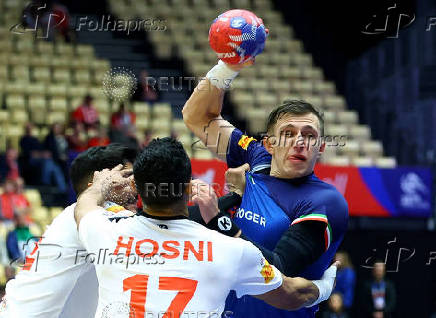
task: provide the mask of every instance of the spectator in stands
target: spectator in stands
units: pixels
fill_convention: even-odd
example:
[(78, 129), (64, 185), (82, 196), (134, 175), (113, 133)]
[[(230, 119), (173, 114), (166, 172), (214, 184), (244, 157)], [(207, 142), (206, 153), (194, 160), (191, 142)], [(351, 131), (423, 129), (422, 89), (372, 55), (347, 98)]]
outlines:
[(131, 132), (134, 127), (136, 120), (136, 115), (132, 112), (126, 109), (125, 103), (121, 103), (118, 111), (112, 114), (111, 119), (111, 129), (110, 133), (111, 139), (114, 142), (125, 144), (130, 142), (129, 134), (131, 136)]
[(31, 205), (30, 203), (24, 194), (24, 180), (21, 178), (16, 178), (18, 179), (14, 180), (14, 184), (15, 188), (13, 198), (14, 212), (15, 214), (19, 213), (24, 215), (25, 216), (27, 221), (30, 223), (32, 222), (31, 215)]
[(69, 26), (70, 22), (70, 16), (66, 7), (54, 1), (48, 0), (33, 0), (23, 11), (23, 25), (25, 28), (35, 30), (40, 29), (41, 36), (50, 40), (53, 40), (57, 34), (61, 35), (68, 43), (74, 38), (74, 34)]
[(328, 309), (322, 313), (322, 318), (349, 318), (348, 314), (344, 311), (343, 300), (343, 299), (340, 293), (332, 293), (328, 301), (327, 305)]
[[(98, 128), (98, 130), (94, 131), (95, 136), (94, 136), (88, 140), (88, 143), (87, 148), (98, 146), (106, 146), (110, 144), (111, 142), (108, 136), (106, 128), (101, 126), (101, 127)], [(90, 131), (89, 134), (91, 133)]]
[(54, 1), (51, 5), (50, 11), (52, 15), (50, 29), (64, 38), (63, 39), (67, 42), (71, 42), (75, 41), (75, 36), (74, 29), (70, 29), (70, 16), (67, 7), (63, 5), (56, 1)]
[(390, 318), (395, 310), (396, 304), (396, 292), (394, 284), (390, 281), (385, 279), (385, 263), (379, 260), (374, 263), (373, 272), (373, 279), (364, 283), (362, 293), (361, 305), (366, 314), (365, 317), (378, 318)]
[(150, 102), (152, 103), (158, 100), (158, 96), (157, 92), (153, 86), (154, 85), (156, 81), (149, 77), (148, 71), (144, 70), (140, 72), (140, 79), (139, 88), (136, 92), (135, 96), (135, 100)]
[(6, 151), (5, 155), (0, 156), (0, 182), (4, 181), (6, 179), (10, 179), (14, 180), (20, 177), (19, 167), (18, 162), (18, 152), (17, 150), (10, 147), (6, 150)]
[(33, 239), (34, 237), (30, 231), (29, 226), (26, 220), (25, 215), (20, 213), (16, 213), (14, 217), (15, 228), (7, 234), (6, 242), (9, 259), (15, 262), (13, 263), (23, 264), (24, 262), (25, 255), (29, 255), (31, 251), (29, 248), (29, 240)]
[(68, 146), (69, 144), (69, 149), (73, 151), (74, 152), (79, 153), (87, 149), (88, 141), (87, 135), (85, 130), (84, 127), (83, 123), (79, 122), (76, 122), (72, 124), (72, 132), (71, 134), (67, 136)]
[[(36, 171), (41, 171), (41, 175), (40, 182), (45, 185), (54, 185), (58, 187), (59, 191), (66, 192), (67, 188), (64, 176), (61, 170), (53, 160), (49, 151), (45, 150), (37, 138), (32, 135), (32, 124), (28, 123), (25, 128), (25, 134), (20, 141), (20, 145), (22, 152), (23, 165), (27, 168), (28, 173), (34, 175)], [(54, 179), (54, 184), (52, 184), (52, 179)]]
[(99, 117), (98, 113), (96, 109), (93, 105), (92, 103), (93, 99), (91, 95), (86, 95), (83, 102), (80, 106), (79, 105), (76, 109), (72, 114), (72, 119), (76, 122), (83, 123), (87, 129), (89, 128), (96, 127), (99, 123)]
[(145, 147), (152, 141), (153, 137), (152, 131), (149, 129), (148, 129), (144, 131), (144, 139), (141, 144), (140, 147), (141, 149)]
[(14, 218), (14, 202), (15, 188), (15, 184), (13, 180), (9, 179), (7, 179), (4, 184), (3, 188), (3, 192), (0, 196), (0, 204), (1, 220), (7, 220), (12, 221)]
[(336, 255), (336, 260), (340, 262), (337, 273), (336, 282), (336, 286), (333, 292), (337, 292), (342, 295), (343, 303), (344, 307), (348, 310), (352, 307), (354, 296), (355, 285), (356, 279), (356, 275), (348, 253), (344, 251), (339, 251)]
[(136, 136), (136, 128), (135, 126), (131, 126), (128, 130), (126, 134), (126, 137), (123, 143), (125, 145), (131, 148), (138, 148), (139, 146), (138, 140)]
[(5, 181), (4, 188), (4, 193), (0, 197), (0, 206), (1, 218), (4, 219), (12, 220), (15, 214), (20, 213), (26, 217), (28, 222), (32, 222), (31, 217), (31, 207), (30, 203), (27, 199), (24, 194), (24, 180), (21, 178), (17, 178), (16, 180), (8, 179)]
[(111, 119), (111, 129), (118, 132), (126, 133), (128, 130), (130, 126), (134, 126), (136, 122), (136, 116), (134, 112), (129, 111), (126, 107), (124, 103), (121, 103), (118, 111), (112, 114)]
[(64, 174), (65, 179), (68, 180), (68, 142), (66, 138), (65, 133), (64, 125), (60, 123), (56, 123), (52, 125), (49, 134), (45, 137), (44, 144), (44, 148), (50, 152), (52, 157), (55, 162), (62, 170)]

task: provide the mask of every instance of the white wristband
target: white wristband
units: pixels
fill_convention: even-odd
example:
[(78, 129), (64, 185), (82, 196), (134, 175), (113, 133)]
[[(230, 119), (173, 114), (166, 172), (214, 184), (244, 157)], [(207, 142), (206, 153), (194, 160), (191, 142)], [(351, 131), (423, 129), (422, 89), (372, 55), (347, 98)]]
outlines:
[(211, 84), (221, 89), (227, 89), (229, 88), (231, 83), (236, 76), (237, 76), (239, 72), (235, 71), (234, 71), (230, 68), (221, 60), (219, 60), (217, 65), (216, 65), (206, 74), (206, 78), (211, 82)]
[(334, 284), (336, 276), (336, 272), (337, 270), (336, 266), (330, 266), (324, 273), (321, 280), (316, 280), (312, 281), (317, 287), (319, 290), (319, 296), (317, 300), (313, 303), (305, 307), (311, 307), (320, 303), (323, 301), (327, 300), (330, 296), (333, 289)]

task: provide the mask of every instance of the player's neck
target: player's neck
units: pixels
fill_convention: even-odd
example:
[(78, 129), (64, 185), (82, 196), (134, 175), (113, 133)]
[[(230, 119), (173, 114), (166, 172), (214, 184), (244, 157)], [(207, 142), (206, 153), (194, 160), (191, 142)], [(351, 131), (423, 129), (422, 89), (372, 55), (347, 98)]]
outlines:
[(187, 207), (185, 203), (184, 202), (182, 203), (178, 203), (173, 205), (166, 208), (158, 207), (154, 207), (150, 206), (144, 207), (144, 212), (152, 216), (165, 217), (180, 216), (184, 216), (188, 217), (189, 215)]
[(306, 177), (312, 174), (313, 170), (303, 175), (287, 175), (282, 173), (278, 168), (273, 165), (272, 164), (270, 172), (270, 176), (280, 179), (298, 179)]

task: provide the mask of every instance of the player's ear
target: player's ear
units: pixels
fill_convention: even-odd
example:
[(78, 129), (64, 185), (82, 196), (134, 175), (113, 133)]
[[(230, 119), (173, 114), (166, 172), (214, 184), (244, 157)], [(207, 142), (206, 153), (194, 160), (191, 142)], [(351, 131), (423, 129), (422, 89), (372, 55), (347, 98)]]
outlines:
[(321, 156), (324, 152), (325, 151), (326, 143), (323, 137), (320, 137), (317, 142), (321, 144), (320, 145), (317, 155), (317, 160), (320, 160)]
[(273, 143), (275, 139), (275, 137), (266, 135), (267, 136), (264, 136), (262, 141), (263, 143), (263, 145), (269, 154), (273, 155), (274, 151)]
[(326, 144), (324, 138), (321, 137), (319, 142), (321, 143), (320, 147), (319, 152), (321, 155), (325, 150)]
[(193, 183), (191, 182), (193, 181), (191, 178), (190, 182), (185, 184), (184, 194), (188, 196), (190, 198), (192, 194), (192, 187)]
[(193, 185), (192, 180), (193, 182), (192, 178), (189, 183), (185, 183), (184, 185), (185, 187), (183, 193), (183, 198), (187, 204), (192, 200), (192, 189)]

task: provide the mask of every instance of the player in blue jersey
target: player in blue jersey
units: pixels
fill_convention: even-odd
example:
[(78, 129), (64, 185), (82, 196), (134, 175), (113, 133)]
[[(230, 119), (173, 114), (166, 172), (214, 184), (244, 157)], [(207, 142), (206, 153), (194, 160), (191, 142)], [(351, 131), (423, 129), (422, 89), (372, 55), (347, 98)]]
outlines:
[[(246, 175), (246, 185), (241, 204), (233, 220), (242, 231), (242, 236), (257, 244), (267, 258), (286, 275), (294, 276), (299, 275), (309, 279), (318, 279), (330, 264), (346, 232), (348, 220), (348, 208), (345, 199), (333, 186), (323, 182), (314, 175), (313, 171), (315, 163), (325, 149), (323, 140), (324, 130), (324, 121), (321, 113), (311, 104), (301, 101), (288, 101), (279, 106), (269, 114), (267, 121), (267, 136), (261, 143), (243, 133), (221, 117), (222, 104), (225, 90), (244, 65), (227, 65), (221, 62), (209, 71), (205, 80), (201, 81), (183, 108), (183, 118), (188, 127), (210, 150), (214, 152), (232, 168), (248, 163), (251, 169)], [(227, 310), (232, 311), (235, 317), (314, 317), (317, 308), (305, 308), (295, 312), (288, 312), (276, 309), (249, 296), (237, 299), (234, 294), (230, 294), (227, 303)]]

